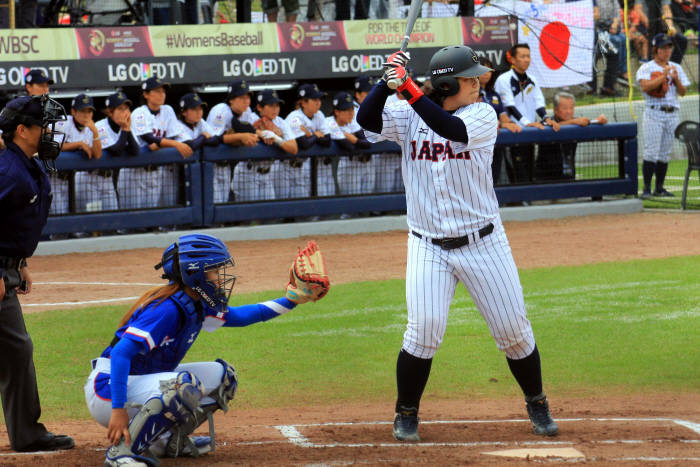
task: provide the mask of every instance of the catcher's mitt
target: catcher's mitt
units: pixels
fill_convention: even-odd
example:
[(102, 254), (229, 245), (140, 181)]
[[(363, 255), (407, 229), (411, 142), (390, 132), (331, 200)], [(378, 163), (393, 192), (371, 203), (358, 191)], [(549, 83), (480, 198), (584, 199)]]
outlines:
[(309, 301), (316, 301), (324, 297), (328, 292), (330, 285), (329, 279), (321, 252), (317, 245), (314, 241), (309, 241), (306, 247), (302, 250), (300, 249), (290, 268), (290, 279), (286, 289), (286, 298), (298, 304), (305, 303)]
[[(668, 80), (664, 80), (661, 85), (647, 93), (649, 95), (653, 97), (662, 98), (665, 96), (669, 88)], [(663, 73), (659, 71), (651, 72), (651, 81), (662, 75)]]

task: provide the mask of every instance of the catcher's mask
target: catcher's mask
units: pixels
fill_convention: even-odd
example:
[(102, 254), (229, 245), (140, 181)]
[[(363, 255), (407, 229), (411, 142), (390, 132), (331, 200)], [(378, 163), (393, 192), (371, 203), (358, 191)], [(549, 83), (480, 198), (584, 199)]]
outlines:
[(204, 234), (191, 234), (182, 236), (164, 251), (161, 262), (155, 266), (155, 269), (163, 268), (163, 278), (187, 286), (199, 294), (202, 299), (210, 308), (219, 309), (227, 306), (236, 278), (232, 271), (235, 264), (226, 246), (217, 238)]
[(10, 101), (0, 114), (0, 128), (8, 133), (15, 130), (18, 124), (22, 124), (26, 126), (40, 126), (42, 130), (38, 143), (38, 157), (42, 162), (48, 172), (57, 172), (55, 162), (59, 155), (65, 139), (65, 134), (54, 127), (58, 121), (66, 120), (66, 112), (62, 105), (47, 95), (39, 96), (21, 96)]

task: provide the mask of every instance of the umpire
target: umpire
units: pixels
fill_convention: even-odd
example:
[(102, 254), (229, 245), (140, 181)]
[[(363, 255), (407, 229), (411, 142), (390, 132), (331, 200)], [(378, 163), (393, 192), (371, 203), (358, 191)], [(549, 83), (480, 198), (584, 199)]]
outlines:
[(36, 153), (45, 164), (55, 161), (62, 144), (55, 142), (51, 124), (61, 117), (62, 106), (46, 96), (21, 96), (10, 101), (0, 114), (0, 127), (7, 148), (0, 153), (0, 211), (4, 220), (0, 223), (0, 341), (0, 392), (10, 443), (13, 450), (25, 452), (71, 449), (74, 445), (72, 437), (50, 433), (39, 421), (41, 410), (33, 358), (33, 343), (26, 329), (21, 307), (17, 295), (31, 293), (32, 280), (25, 260), (34, 253), (47, 219), (51, 199), (49, 179), (35, 157)]

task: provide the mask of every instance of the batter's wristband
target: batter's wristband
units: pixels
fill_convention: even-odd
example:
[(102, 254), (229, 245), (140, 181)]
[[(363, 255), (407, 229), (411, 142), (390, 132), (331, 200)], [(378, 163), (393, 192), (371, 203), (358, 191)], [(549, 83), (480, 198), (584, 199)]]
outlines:
[(423, 91), (417, 85), (409, 76), (404, 83), (396, 89), (407, 100), (409, 104), (415, 103), (418, 99), (424, 95)]

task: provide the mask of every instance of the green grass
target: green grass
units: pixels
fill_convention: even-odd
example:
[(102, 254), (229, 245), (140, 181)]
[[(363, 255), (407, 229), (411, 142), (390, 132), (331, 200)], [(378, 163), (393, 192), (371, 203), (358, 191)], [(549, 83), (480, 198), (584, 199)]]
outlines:
[[(543, 360), (543, 369), (547, 390), (560, 396), (641, 393), (648, 391), (697, 392), (700, 387), (700, 355), (697, 348), (700, 329), (700, 285), (697, 280), (700, 256), (571, 267), (544, 268), (520, 271), (526, 302)], [(395, 393), (395, 362), (405, 324), (404, 284), (402, 280), (335, 285), (327, 298), (316, 304), (305, 305), (281, 318), (239, 329), (221, 329), (211, 334), (203, 332), (187, 356), (187, 362), (225, 358), (238, 369), (240, 384), (235, 405), (244, 408), (392, 400)], [(126, 307), (104, 308), (46, 312), (26, 315), (27, 326), (33, 338), (44, 419), (89, 418), (84, 402), (82, 387), (89, 372), (89, 362), (110, 342), (114, 326)], [(487, 397), (515, 396), (519, 393), (505, 362), (464, 288), (460, 285), (454, 300), (444, 342), (436, 357), (426, 393), (429, 397), (455, 398), (468, 396)], [(232, 304), (245, 304), (275, 297), (275, 292), (235, 296)]]
[[(688, 165), (687, 160), (672, 160), (669, 163), (665, 184), (665, 188), (676, 196), (671, 198), (661, 197), (653, 197), (643, 201), (644, 208), (673, 209), (681, 209), (681, 200), (683, 184), (686, 169)], [(692, 171), (689, 180), (688, 193), (686, 203), (686, 209), (691, 210), (696, 210), (700, 209), (700, 174), (696, 171)], [(638, 170), (638, 177), (639, 195), (641, 196), (643, 188), (642, 167), (640, 162)], [(655, 184), (655, 177), (651, 182)]]

